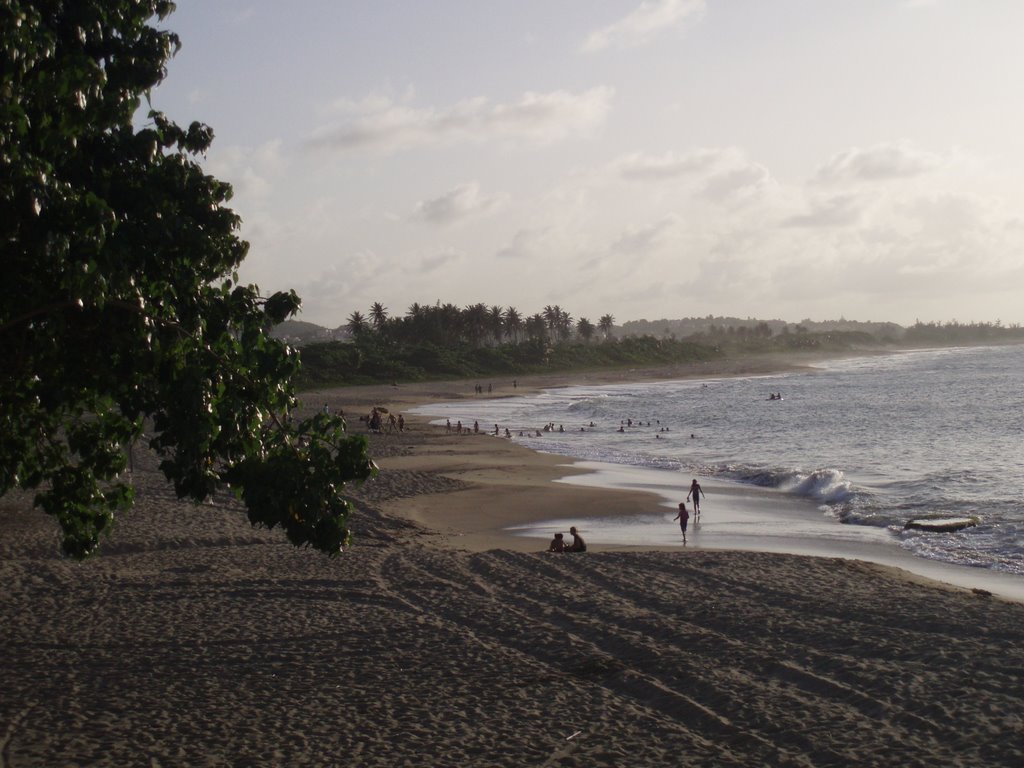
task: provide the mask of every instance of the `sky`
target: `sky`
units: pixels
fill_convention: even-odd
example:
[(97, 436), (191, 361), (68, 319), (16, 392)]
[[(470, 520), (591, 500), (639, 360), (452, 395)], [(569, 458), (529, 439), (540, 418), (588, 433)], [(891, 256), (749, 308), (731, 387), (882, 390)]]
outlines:
[(526, 316), (556, 303), (577, 319), (651, 320), (713, 315), (788, 320), (1024, 322), (1024, 45), (1024, 4), (1014, 0), (365, 0), (177, 0), (177, 11), (160, 25), (179, 34), (182, 44), (151, 104), (181, 124), (201, 120), (216, 132), (203, 168), (235, 187), (231, 205), (243, 218), (242, 235), (252, 246), (240, 274), (266, 293), (292, 288), (304, 299), (301, 319), (334, 328), (377, 301), (399, 316), (415, 302), (513, 306)]

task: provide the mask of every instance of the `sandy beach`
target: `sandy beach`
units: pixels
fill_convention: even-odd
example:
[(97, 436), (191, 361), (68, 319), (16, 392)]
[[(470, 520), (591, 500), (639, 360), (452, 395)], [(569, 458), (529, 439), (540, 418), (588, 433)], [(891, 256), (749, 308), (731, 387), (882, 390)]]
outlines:
[[(336, 559), (292, 548), (280, 532), (253, 529), (230, 498), (198, 506), (178, 501), (147, 454), (136, 460), (137, 506), (122, 517), (101, 555), (81, 565), (58, 558), (55, 524), (17, 494), (0, 499), (3, 653), (0, 705), (0, 767), (84, 765), (607, 766), (634, 765), (752, 766), (1016, 766), (1024, 763), (1024, 605), (984, 593), (928, 581), (890, 567), (853, 560), (743, 551), (649, 551), (597, 545), (581, 556), (541, 553), (536, 541), (510, 535), (506, 526), (538, 519), (642, 512), (661, 501), (650, 494), (551, 482), (575, 471), (566, 460), (487, 436), (454, 436), (413, 417), (406, 433), (370, 437), (380, 475), (354, 492), (356, 544)], [(473, 382), (340, 389), (306, 394), (307, 406), (344, 408), (354, 432), (364, 428), (355, 416), (378, 404), (400, 412), (419, 403), (473, 396)], [(559, 377), (547, 377), (492, 383), (494, 397), (559, 384)], [(635, 376), (710, 375), (707, 365), (688, 370), (592, 375), (591, 383)]]

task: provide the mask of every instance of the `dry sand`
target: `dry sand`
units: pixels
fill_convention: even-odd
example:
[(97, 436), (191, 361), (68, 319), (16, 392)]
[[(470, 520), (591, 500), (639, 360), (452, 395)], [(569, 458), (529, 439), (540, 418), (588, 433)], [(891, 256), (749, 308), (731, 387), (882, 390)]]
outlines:
[[(586, 515), (643, 508), (650, 497), (549, 483), (562, 461), (490, 437), (454, 437), (415, 421), (407, 434), (372, 438), (383, 471), (357, 493), (356, 545), (337, 559), (293, 549), (280, 533), (251, 529), (233, 501), (198, 506), (179, 502), (145, 456), (135, 474), (140, 500), (96, 558), (82, 565), (58, 559), (54, 524), (16, 494), (0, 499), (3, 656), (0, 661), (0, 766), (132, 765), (559, 766), (691, 765), (710, 766), (1018, 766), (1024, 763), (1024, 605), (914, 579), (894, 569), (853, 561), (745, 552), (591, 551), (581, 556), (523, 551), (537, 545), (502, 533), (508, 523), (586, 509)], [(354, 413), (373, 403), (392, 406), (472, 393), (472, 384), (342, 390), (314, 395)]]

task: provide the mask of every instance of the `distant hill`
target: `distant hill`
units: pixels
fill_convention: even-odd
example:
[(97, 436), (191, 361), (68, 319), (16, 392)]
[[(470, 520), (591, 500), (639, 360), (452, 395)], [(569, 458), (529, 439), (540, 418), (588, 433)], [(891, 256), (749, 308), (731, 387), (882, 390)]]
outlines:
[(310, 322), (295, 320), (287, 320), (274, 328), (270, 334), (273, 338), (281, 339), (295, 347), (301, 347), (309, 344), (333, 341), (345, 341), (351, 338), (347, 328), (341, 327), (332, 330)]
[(856, 332), (869, 334), (880, 340), (896, 341), (903, 337), (906, 329), (893, 322), (865, 322), (844, 320), (822, 321), (804, 320), (797, 324), (775, 319), (767, 320), (709, 315), (695, 318), (626, 321), (615, 329), (615, 336), (644, 336), (687, 338), (695, 334), (726, 332), (730, 329), (748, 328), (753, 329), (759, 327), (770, 329), (772, 334), (795, 332), (825, 333), (832, 332)]

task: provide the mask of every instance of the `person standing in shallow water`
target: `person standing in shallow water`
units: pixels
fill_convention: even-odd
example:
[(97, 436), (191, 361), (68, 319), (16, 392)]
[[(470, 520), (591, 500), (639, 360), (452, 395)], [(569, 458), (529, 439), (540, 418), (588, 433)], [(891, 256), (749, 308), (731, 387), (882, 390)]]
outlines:
[(687, 543), (686, 532), (687, 534), (687, 526), (689, 518), (689, 512), (686, 507), (684, 502), (679, 502), (679, 512), (673, 520), (679, 520), (681, 532), (682, 534), (684, 545)]
[(694, 478), (690, 487), (686, 500), (690, 502), (692, 494), (692, 501), (694, 509), (694, 517), (695, 521), (700, 517), (700, 504), (699, 500), (701, 495), (704, 495), (701, 487), (696, 478)]

